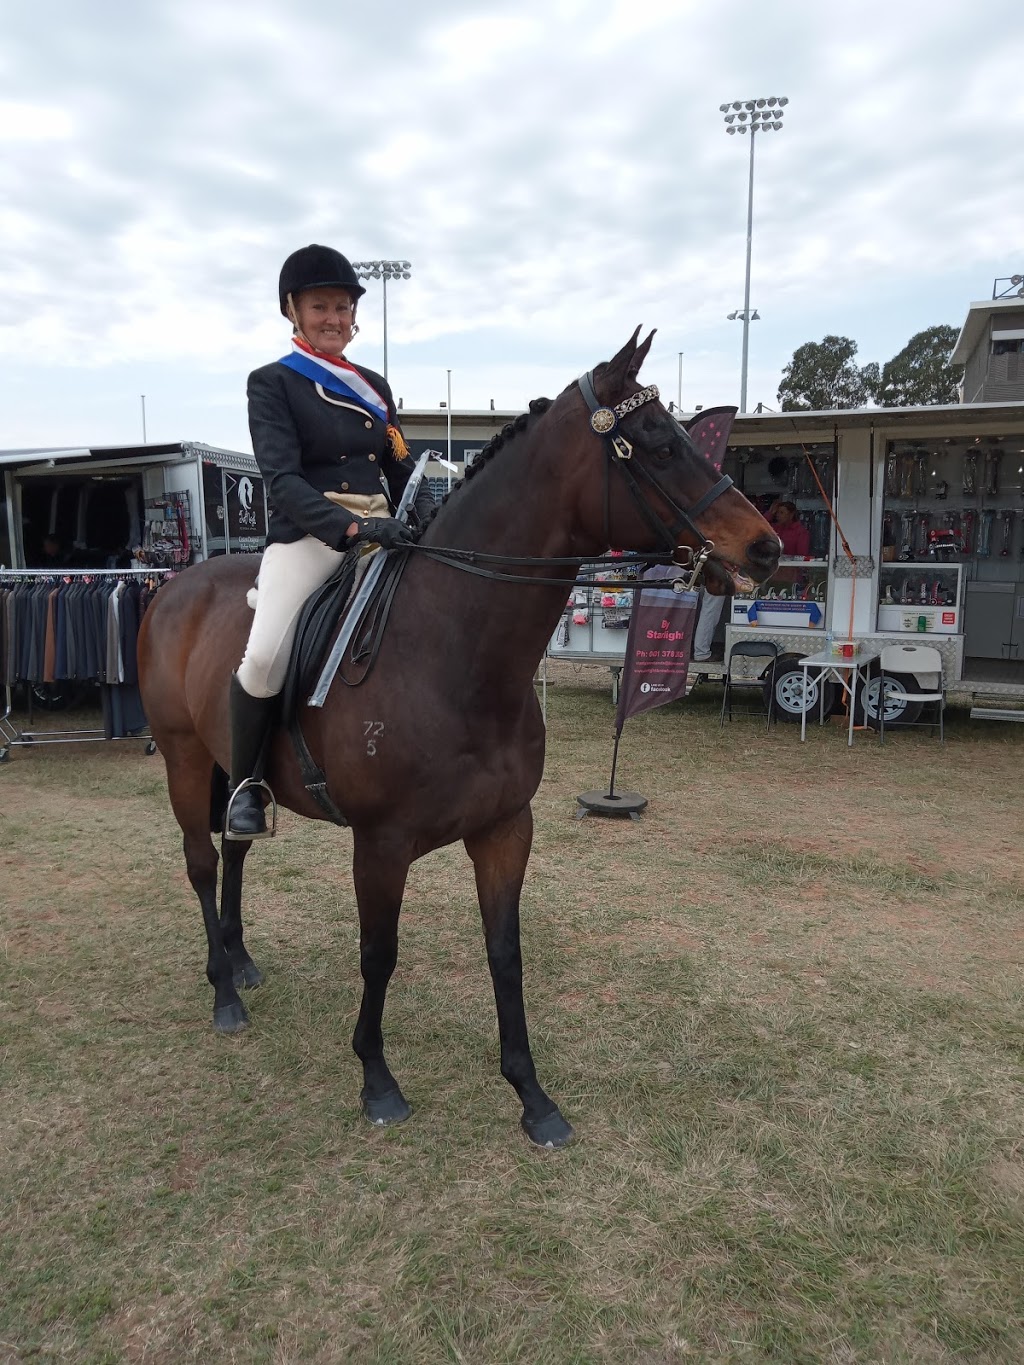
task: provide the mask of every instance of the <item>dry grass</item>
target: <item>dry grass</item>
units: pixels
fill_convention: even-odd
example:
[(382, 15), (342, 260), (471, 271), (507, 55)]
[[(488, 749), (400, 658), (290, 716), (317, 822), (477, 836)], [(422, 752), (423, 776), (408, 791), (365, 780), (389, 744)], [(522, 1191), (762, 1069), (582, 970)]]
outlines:
[(348, 1045), (359, 993), (347, 835), (284, 817), (282, 837), (252, 854), (247, 899), (250, 945), (269, 982), (249, 999), (255, 1026), (236, 1041), (212, 1035), (199, 912), (185, 878), (158, 761), (127, 745), (19, 750), (0, 772), (0, 1163), (0, 1360), (355, 1362), (1018, 1361), (1024, 1357), (1024, 1118), (1019, 780), (1024, 734), (953, 717), (944, 750), (921, 733), (847, 747), (835, 728), (809, 734), (738, 721), (722, 736), (709, 692), (632, 722), (622, 746), (621, 780), (652, 798), (642, 825), (572, 821), (575, 792), (601, 783), (610, 755), (611, 706), (601, 673), (563, 674), (549, 694), (550, 765), (536, 804), (538, 836), (524, 905), (528, 998), (539, 1070), (581, 1137), (566, 1154), (538, 1154), (517, 1133), (518, 1104), (496, 1069), (496, 1029), (467, 859), (448, 849), (414, 867), (387, 1024), (391, 1062), (416, 1110), (402, 1129), (375, 1133), (357, 1115), (358, 1071)]

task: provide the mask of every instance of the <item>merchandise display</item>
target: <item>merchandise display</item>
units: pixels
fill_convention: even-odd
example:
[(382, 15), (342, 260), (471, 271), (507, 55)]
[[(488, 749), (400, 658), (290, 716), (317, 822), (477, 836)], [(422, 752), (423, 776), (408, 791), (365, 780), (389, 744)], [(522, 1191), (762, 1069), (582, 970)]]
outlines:
[(732, 598), (731, 621), (733, 625), (744, 626), (754, 625), (788, 629), (820, 629), (824, 626), (828, 587), (829, 569), (827, 560), (801, 560), (784, 558), (771, 582), (764, 586), (756, 598)]
[(900, 632), (956, 634), (961, 632), (962, 605), (961, 594), (963, 565), (923, 561), (916, 563), (883, 564), (880, 569), (880, 596), (878, 616), (878, 630), (888, 632)]
[(827, 559), (831, 542), (831, 523), (818, 486), (819, 482), (830, 500), (834, 500), (836, 473), (836, 456), (834, 442), (820, 442), (806, 445), (742, 446), (730, 449), (723, 465), (723, 471), (731, 476), (739, 489), (767, 516), (779, 501), (793, 502), (797, 509), (797, 518), (808, 531), (810, 559)]
[(966, 634), (966, 655), (1012, 661), (1022, 657), (1013, 604), (1024, 600), (1024, 443), (1019, 436), (983, 435), (929, 441), (890, 441), (883, 460), (882, 564), (879, 575), (878, 629), (885, 632)]
[[(76, 571), (0, 570), (0, 685), (6, 697), (0, 716), (0, 761), (5, 760), (12, 746), (148, 736), (138, 685), (137, 646), (141, 619), (169, 571)], [(71, 683), (95, 684), (103, 716), (102, 728), (24, 732), (13, 717), (14, 688), (19, 685), (28, 690), (30, 705), (37, 687), (57, 687)]]
[(613, 583), (620, 579), (624, 582), (635, 582), (640, 574), (640, 566), (633, 565), (618, 571), (603, 565), (600, 570), (588, 574), (585, 566), (568, 599), (550, 645), (551, 656), (619, 658), (623, 655), (634, 593), (624, 590), (620, 592), (606, 586), (599, 588), (592, 586), (588, 579), (600, 578), (603, 584)]
[(182, 568), (192, 562), (194, 545), (196, 540), (189, 493), (185, 490), (166, 494), (162, 497), (146, 499), (142, 544), (133, 548), (134, 559), (140, 564), (160, 568)]

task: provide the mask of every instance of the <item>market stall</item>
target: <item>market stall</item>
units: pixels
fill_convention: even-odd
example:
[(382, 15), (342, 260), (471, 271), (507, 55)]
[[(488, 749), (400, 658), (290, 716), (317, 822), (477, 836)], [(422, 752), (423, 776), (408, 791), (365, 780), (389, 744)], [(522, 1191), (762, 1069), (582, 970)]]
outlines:
[[(974, 700), (982, 714), (1024, 701), (1024, 404), (1002, 403), (906, 409), (738, 416), (724, 467), (742, 491), (766, 513), (781, 500), (791, 502), (808, 536), (808, 555), (784, 558), (778, 573), (753, 598), (732, 600), (719, 626), (713, 660), (701, 663), (698, 676), (720, 675), (720, 659), (738, 639), (769, 638), (780, 648), (775, 697), (778, 716), (798, 721), (822, 700), (813, 679), (806, 692), (800, 659), (821, 649), (826, 640), (872, 649), (922, 636), (941, 653), (947, 692)], [(629, 604), (596, 600), (584, 593), (569, 602), (549, 654), (611, 664), (622, 657)], [(877, 724), (880, 702), (877, 668), (862, 690), (858, 720)], [(905, 710), (898, 679), (886, 689), (886, 724), (899, 722)], [(834, 532), (832, 512), (843, 530), (843, 539)], [(830, 706), (838, 701), (838, 688), (825, 699)]]
[[(134, 644), (144, 605), (170, 574), (208, 557), (261, 550), (265, 540), (266, 506), (261, 477), (252, 456), (192, 443), (128, 447), (62, 448), (0, 451), (0, 592), (5, 608), (0, 630), (0, 683), (5, 701), (0, 716), (0, 760), (17, 744), (146, 736), (133, 673)], [(37, 729), (32, 716), (36, 710), (60, 709), (80, 699), (85, 690), (95, 693), (102, 707), (103, 724), (86, 731)], [(28, 714), (28, 721), (13, 721), (16, 692)]]

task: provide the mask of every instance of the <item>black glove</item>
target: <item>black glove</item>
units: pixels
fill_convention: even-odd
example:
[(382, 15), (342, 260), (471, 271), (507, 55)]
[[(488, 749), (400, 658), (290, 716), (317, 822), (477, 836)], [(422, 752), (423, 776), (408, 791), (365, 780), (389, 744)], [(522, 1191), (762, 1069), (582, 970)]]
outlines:
[(358, 520), (358, 534), (350, 539), (356, 543), (372, 543), (380, 545), (385, 550), (393, 549), (413, 541), (414, 537), (410, 528), (391, 517), (369, 517)]

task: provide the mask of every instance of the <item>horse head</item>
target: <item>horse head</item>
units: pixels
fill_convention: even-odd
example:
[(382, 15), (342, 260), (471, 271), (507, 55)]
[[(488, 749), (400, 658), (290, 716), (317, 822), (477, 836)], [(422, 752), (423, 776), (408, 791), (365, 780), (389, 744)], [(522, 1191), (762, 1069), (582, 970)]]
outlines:
[(748, 592), (776, 570), (780, 552), (780, 539), (752, 504), (701, 454), (688, 433), (661, 404), (656, 388), (642, 389), (636, 378), (653, 342), (654, 332), (639, 343), (640, 327), (610, 362), (599, 365), (566, 394), (575, 393), (577, 420), (580, 406), (589, 407), (592, 438), (587, 441), (588, 458), (581, 462), (577, 504), (586, 539), (637, 551), (687, 548), (696, 554), (707, 540), (713, 545), (705, 570), (705, 584), (711, 593)]

